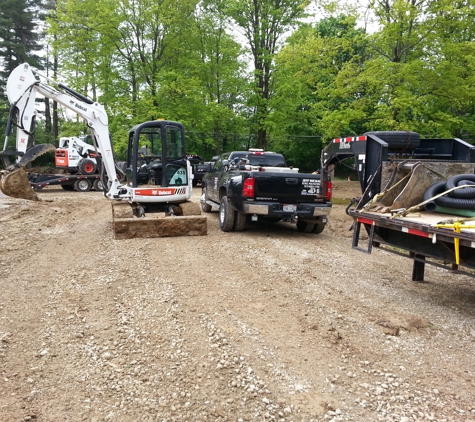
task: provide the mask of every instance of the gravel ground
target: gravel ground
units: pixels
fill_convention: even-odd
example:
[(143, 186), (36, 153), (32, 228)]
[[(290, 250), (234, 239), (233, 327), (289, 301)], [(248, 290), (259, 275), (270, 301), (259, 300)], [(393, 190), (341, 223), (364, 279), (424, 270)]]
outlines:
[[(412, 261), (377, 249), (370, 255), (351, 249), (351, 219), (344, 214), (345, 205), (335, 205), (328, 226), (321, 235), (299, 233), (292, 225), (281, 223), (274, 225), (251, 224), (244, 233), (224, 233), (219, 230), (217, 213), (208, 214), (208, 236), (119, 240), (112, 238), (110, 202), (97, 192), (79, 193), (50, 188), (39, 193), (41, 203), (0, 197), (0, 248), (0, 421), (371, 421), (404, 422), (427, 421), (475, 421), (475, 279), (427, 266), (424, 283), (411, 283)], [(358, 194), (356, 183), (336, 182), (334, 196), (347, 199)], [(194, 190), (194, 200), (199, 200), (200, 188)]]

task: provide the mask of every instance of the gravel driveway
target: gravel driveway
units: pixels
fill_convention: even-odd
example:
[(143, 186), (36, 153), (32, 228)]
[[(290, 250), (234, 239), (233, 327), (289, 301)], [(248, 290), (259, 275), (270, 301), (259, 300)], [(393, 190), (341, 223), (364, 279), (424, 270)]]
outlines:
[[(250, 224), (246, 232), (224, 233), (219, 230), (217, 212), (208, 214), (208, 236), (115, 240), (111, 231), (111, 203), (97, 192), (79, 193), (50, 188), (39, 193), (41, 203), (0, 197), (0, 372), (0, 421), (402, 421), (475, 421), (475, 279), (429, 266), (425, 270), (426, 283), (411, 283), (412, 261), (377, 249), (370, 255), (351, 249), (351, 219), (344, 214), (345, 205), (335, 205), (328, 226), (321, 235), (299, 233), (294, 226), (282, 223), (271, 225)], [(335, 182), (334, 197), (349, 198), (358, 194), (356, 183)], [(199, 200), (200, 187), (194, 190), (194, 200)]]

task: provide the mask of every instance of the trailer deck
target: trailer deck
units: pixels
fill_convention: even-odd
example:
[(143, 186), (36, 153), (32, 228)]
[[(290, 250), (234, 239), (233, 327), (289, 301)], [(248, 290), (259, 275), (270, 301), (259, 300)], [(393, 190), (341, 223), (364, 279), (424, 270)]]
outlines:
[[(348, 214), (354, 218), (354, 231), (352, 247), (370, 253), (373, 247), (381, 248), (393, 253), (405, 256), (414, 260), (412, 281), (424, 281), (424, 265), (427, 263), (469, 275), (475, 277), (475, 216), (464, 220), (454, 215), (429, 212), (411, 213), (406, 216), (399, 216), (389, 213), (382, 213), (354, 210), (350, 210)], [(367, 248), (360, 247), (361, 235), (361, 224), (365, 227), (368, 238)]]

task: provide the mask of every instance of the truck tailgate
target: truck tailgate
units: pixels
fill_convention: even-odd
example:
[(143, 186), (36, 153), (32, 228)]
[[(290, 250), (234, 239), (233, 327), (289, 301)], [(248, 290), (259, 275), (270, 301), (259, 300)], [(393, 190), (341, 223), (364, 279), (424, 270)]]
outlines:
[(277, 200), (295, 203), (304, 202), (314, 202), (314, 199), (320, 197), (326, 197), (326, 193), (322, 192), (320, 175), (291, 173), (287, 175), (282, 173), (269, 173), (259, 172), (252, 175), (255, 179), (255, 199), (258, 200)]

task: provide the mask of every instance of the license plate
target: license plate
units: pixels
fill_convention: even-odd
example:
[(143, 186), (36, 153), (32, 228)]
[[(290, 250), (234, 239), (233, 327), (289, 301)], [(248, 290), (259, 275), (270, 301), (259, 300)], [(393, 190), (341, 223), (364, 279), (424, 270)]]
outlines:
[(295, 212), (297, 211), (297, 207), (296, 205), (288, 204), (284, 204), (283, 207), (283, 212)]

